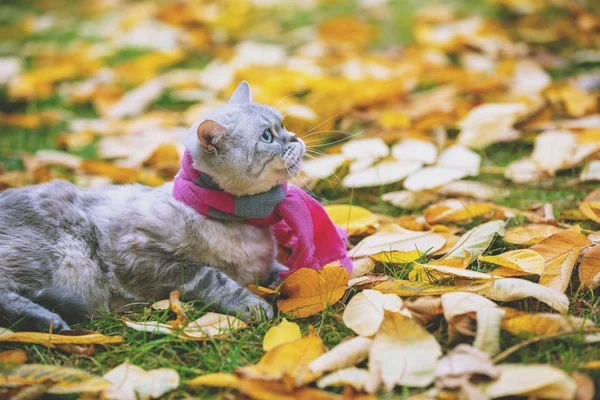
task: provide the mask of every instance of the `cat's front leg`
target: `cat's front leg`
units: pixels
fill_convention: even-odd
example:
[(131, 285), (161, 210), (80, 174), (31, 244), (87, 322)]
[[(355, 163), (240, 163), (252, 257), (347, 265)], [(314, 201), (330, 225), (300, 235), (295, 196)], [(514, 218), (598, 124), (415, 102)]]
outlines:
[(229, 276), (219, 269), (207, 266), (199, 268), (197, 273), (191, 281), (184, 284), (184, 291), (183, 295), (185, 300), (198, 300), (215, 308), (217, 311), (236, 316), (247, 322), (254, 319), (260, 319), (263, 315), (269, 319), (274, 317), (274, 311), (272, 306), (263, 299), (255, 295), (229, 277)]
[(272, 265), (267, 275), (261, 284), (262, 285), (269, 288), (274, 289), (281, 284), (282, 280), (279, 274), (281, 272), (290, 270), (289, 268), (275, 260)]

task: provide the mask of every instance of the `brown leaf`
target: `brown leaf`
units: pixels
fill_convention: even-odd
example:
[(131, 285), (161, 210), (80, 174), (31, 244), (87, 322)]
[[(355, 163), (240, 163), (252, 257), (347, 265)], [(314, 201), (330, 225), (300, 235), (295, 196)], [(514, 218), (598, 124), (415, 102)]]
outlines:
[(593, 380), (586, 375), (577, 372), (573, 372), (572, 376), (577, 386), (574, 400), (593, 400), (595, 392), (595, 385)]
[(439, 389), (456, 388), (460, 388), (474, 376), (483, 376), (489, 379), (496, 379), (500, 373), (500, 369), (494, 366), (488, 354), (471, 346), (464, 344), (460, 344), (439, 361), (435, 370), (435, 384)]
[(586, 250), (579, 265), (579, 276), (581, 288), (593, 290), (600, 285), (600, 245), (597, 245)]
[(547, 264), (540, 277), (540, 284), (548, 287), (563, 293), (565, 292), (569, 284), (573, 270), (581, 252), (581, 248), (576, 246), (572, 248), (569, 252), (555, 259)]
[(551, 235), (546, 239), (534, 245), (530, 249), (535, 251), (542, 255), (547, 266), (549, 263), (571, 251), (575, 247), (584, 247), (592, 244), (592, 242), (583, 235), (579, 233), (571, 231), (565, 231)]
[(424, 325), (425, 325), (442, 315), (443, 311), (442, 302), (440, 297), (424, 296), (411, 300), (409, 299), (404, 301), (404, 307), (410, 311), (413, 319)]
[(0, 363), (4, 363), (23, 364), (27, 362), (28, 360), (27, 352), (22, 350), (8, 350), (0, 352)]
[(172, 312), (176, 314), (176, 320), (167, 322), (176, 327), (181, 328), (185, 326), (190, 322), (180, 300), (181, 294), (179, 290), (171, 291), (169, 298), (170, 308)]

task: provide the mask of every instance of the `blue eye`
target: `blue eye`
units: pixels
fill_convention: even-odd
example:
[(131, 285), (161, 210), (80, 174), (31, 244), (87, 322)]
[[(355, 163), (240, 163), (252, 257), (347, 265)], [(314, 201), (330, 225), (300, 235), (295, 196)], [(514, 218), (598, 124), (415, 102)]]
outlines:
[(267, 128), (267, 129), (264, 130), (260, 138), (263, 142), (268, 143), (272, 143), (273, 141), (273, 136), (271, 130)]

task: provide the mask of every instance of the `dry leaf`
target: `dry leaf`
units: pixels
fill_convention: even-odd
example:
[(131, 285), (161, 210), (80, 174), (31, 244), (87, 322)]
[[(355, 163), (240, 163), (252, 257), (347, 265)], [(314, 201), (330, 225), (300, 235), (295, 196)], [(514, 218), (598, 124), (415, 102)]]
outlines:
[(489, 288), (492, 284), (492, 280), (484, 283), (476, 282), (459, 286), (444, 286), (421, 282), (415, 282), (406, 280), (390, 279), (390, 280), (380, 283), (374, 286), (373, 289), (384, 293), (392, 293), (402, 297), (419, 296), (427, 296), (440, 295), (446, 293), (467, 291), (476, 292)]
[(593, 400), (595, 393), (595, 382), (586, 375), (577, 372), (573, 372), (571, 375), (575, 382), (577, 387), (575, 395), (575, 400)]
[(548, 131), (537, 136), (534, 149), (531, 158), (545, 172), (552, 176), (559, 170), (572, 166), (572, 160), (577, 144), (577, 139), (575, 135), (567, 131)]
[(176, 290), (171, 292), (169, 298), (169, 303), (171, 311), (177, 316), (175, 321), (169, 321), (169, 324), (175, 327), (179, 328), (183, 327), (189, 323), (189, 320), (180, 300), (181, 295), (180, 291)]
[(483, 273), (462, 268), (458, 268), (436, 265), (414, 263), (408, 279), (423, 282), (434, 282), (442, 280), (446, 278), (458, 278), (472, 280), (486, 280), (493, 279), (493, 276)]
[(0, 353), (0, 363), (4, 363), (23, 364), (27, 362), (28, 358), (27, 352), (22, 350), (6, 350), (1, 352)]
[(176, 389), (179, 385), (180, 380), (179, 375), (175, 370), (167, 368), (158, 369), (147, 371), (126, 361), (108, 372), (102, 378), (110, 382), (112, 386), (104, 390), (101, 395), (103, 399), (113, 399), (117, 400), (126, 399), (136, 399), (138, 396), (143, 399), (152, 398), (158, 398), (169, 391)]
[(523, 249), (510, 251), (494, 256), (479, 256), (479, 261), (490, 263), (506, 268), (531, 274), (541, 275), (544, 270), (544, 258), (536, 251), (529, 249)]
[(585, 251), (579, 265), (579, 278), (581, 283), (579, 287), (592, 290), (600, 285), (600, 245), (595, 245)]
[(412, 231), (398, 227), (395, 232), (380, 232), (367, 237), (357, 244), (349, 253), (351, 257), (358, 258), (368, 256), (380, 261), (392, 263), (405, 263), (412, 262), (428, 252), (433, 252), (442, 248), (445, 242), (445, 238), (441, 235), (433, 232), (426, 232)]
[(469, 255), (474, 259), (480, 256), (490, 245), (497, 234), (503, 237), (504, 233), (505, 222), (500, 220), (493, 220), (480, 225), (470, 230), (463, 235), (454, 246), (442, 259), (451, 259), (456, 258), (465, 259)]
[(310, 160), (304, 161), (302, 170), (304, 174), (311, 178), (318, 179), (323, 179), (332, 175), (343, 165), (345, 161), (349, 159), (347, 156), (340, 154), (334, 154), (332, 155), (326, 155)]
[(364, 369), (356, 368), (353, 367), (339, 370), (321, 378), (317, 383), (317, 387), (322, 388), (320, 389), (330, 386), (351, 386), (356, 390), (361, 391), (370, 377), (369, 371)]
[(352, 298), (344, 310), (343, 319), (344, 324), (358, 334), (364, 336), (372, 336), (377, 332), (384, 318), (384, 310), (395, 312), (400, 312), (403, 306), (402, 301), (396, 294), (383, 294), (376, 290), (364, 290)]
[(435, 383), (437, 388), (441, 389), (450, 388), (458, 388), (464, 385), (473, 375), (484, 376), (491, 379), (498, 379), (501, 370), (493, 365), (488, 354), (471, 346), (465, 344), (461, 344), (457, 346), (438, 362), (435, 371)]
[(404, 307), (408, 309), (413, 319), (424, 325), (425, 325), (437, 318), (444, 313), (441, 300), (441, 297), (425, 296), (423, 297), (418, 297), (413, 300), (408, 299), (404, 301)]
[(591, 220), (599, 224), (600, 224), (600, 188), (593, 191), (579, 204), (579, 208), (584, 215)]
[(566, 291), (570, 281), (573, 270), (581, 252), (581, 247), (573, 247), (568, 253), (557, 258), (549, 262), (540, 277), (539, 284), (546, 286), (562, 293)]
[(411, 163), (416, 162), (426, 164), (433, 164), (437, 158), (437, 149), (435, 144), (423, 140), (411, 139), (405, 139), (392, 147), (391, 152), (395, 159), (402, 162)]
[(387, 161), (378, 164), (375, 166), (349, 174), (343, 180), (343, 185), (348, 188), (359, 188), (385, 185), (401, 181), (412, 173), (419, 170), (423, 164), (417, 163), (408, 163), (391, 161)]
[(279, 325), (271, 327), (264, 336), (263, 343), (263, 350), (268, 351), (284, 343), (291, 342), (300, 339), (302, 336), (300, 328), (296, 323), (290, 322), (283, 318)]
[(494, 308), (498, 307), (495, 303), (476, 293), (460, 292), (453, 293), (446, 293), (441, 296), (441, 300), (443, 309), (444, 317), (449, 324), (455, 323), (456, 317), (469, 313), (477, 312), (477, 311), (488, 308)]
[(287, 296), (287, 298), (277, 300), (277, 305), (280, 311), (294, 316), (305, 317), (315, 314), (334, 304), (341, 299), (345, 292), (349, 278), (348, 273), (343, 267), (325, 267), (319, 271), (308, 268), (303, 268), (298, 270), (286, 278), (281, 287), (281, 293)]
[(546, 304), (552, 308), (563, 314), (567, 312), (569, 307), (569, 300), (567, 296), (554, 290), (538, 284), (521, 279), (513, 278), (503, 278), (495, 281), (492, 287), (481, 290), (479, 293), (493, 300), (500, 301), (515, 301), (530, 297), (536, 298), (537, 300)]
[[(352, 263), (353, 264), (352, 273), (350, 274), (350, 278), (357, 278), (362, 277), (374, 269), (375, 263), (371, 258), (363, 258), (365, 259), (353, 260)], [(350, 286), (350, 280), (349, 283)]]
[(488, 103), (472, 108), (469, 113), (459, 124), (461, 131), (458, 138), (458, 143), (474, 149), (482, 149), (491, 144), (502, 141), (510, 140), (518, 137), (518, 133), (513, 127), (518, 118), (527, 110), (524, 104), (520, 103)]
[(390, 151), (388, 147), (382, 139), (378, 138), (374, 138), (370, 139), (363, 139), (350, 141), (341, 146), (342, 154), (348, 158), (356, 159), (373, 158), (382, 158), (388, 156)]
[(510, 193), (505, 189), (492, 186), (482, 182), (462, 180), (448, 183), (437, 189), (435, 193), (450, 197), (471, 197), (480, 200), (493, 200), (505, 197)]
[(350, 236), (366, 234), (366, 233), (373, 232), (378, 225), (378, 219), (375, 214), (364, 208), (352, 205), (329, 205), (324, 207), (332, 222), (342, 227), (347, 230)]
[(440, 198), (435, 194), (426, 191), (420, 192), (413, 192), (405, 190), (395, 192), (385, 193), (381, 198), (382, 200), (400, 208), (411, 210), (420, 208), (438, 200)]
[(313, 329), (307, 336), (292, 342), (288, 342), (274, 348), (265, 354), (257, 364), (243, 367), (237, 370), (238, 374), (251, 379), (276, 380), (288, 379), (291, 387), (298, 387), (303, 386), (317, 379), (319, 375), (312, 372), (309, 368), (309, 364), (320, 356), (325, 353), (325, 348), (321, 340)]
[(97, 393), (111, 386), (110, 382), (104, 379), (74, 368), (36, 364), (22, 364), (0, 363), (0, 386), (5, 386), (14, 387), (44, 383), (52, 384), (46, 391), (46, 393), (61, 395), (76, 393)]
[[(440, 346), (434, 337), (424, 328), (412, 319), (397, 313), (385, 311), (385, 317), (380, 329), (375, 337), (369, 353), (369, 370), (372, 376), (380, 378), (386, 391), (391, 391), (397, 385), (403, 385), (417, 387), (425, 387), (434, 381), (434, 370), (438, 360), (442, 353)], [(367, 391), (373, 393), (378, 387), (366, 387)]]
[(519, 226), (507, 229), (503, 240), (508, 243), (522, 245), (529, 245), (536, 244), (554, 234), (562, 232), (563, 230), (553, 225), (541, 224), (530, 224), (528, 225)]
[(505, 314), (504, 310), (498, 308), (486, 307), (476, 311), (477, 329), (473, 345), (473, 347), (481, 350), (492, 356), (500, 352), (500, 338), (501, 322)]
[(123, 342), (123, 338), (119, 336), (107, 336), (97, 333), (88, 334), (77, 336), (44, 333), (40, 332), (20, 332), (14, 333), (6, 330), (4, 333), (0, 335), (0, 342), (36, 343), (50, 346), (54, 345), (69, 344), (106, 344), (119, 343)]
[(493, 216), (495, 212), (495, 205), (488, 203), (468, 203), (455, 199), (448, 199), (428, 207), (423, 213), (426, 220), (430, 225), (447, 223), (452, 222), (458, 223), (463, 222), (468, 222), (475, 218), (484, 218)]
[(207, 340), (212, 337), (225, 336), (240, 329), (244, 329), (247, 325), (246, 323), (232, 316), (209, 312), (200, 318), (189, 323), (180, 333), (180, 337), (189, 339), (200, 340)]
[(559, 258), (563, 257), (575, 247), (584, 247), (592, 244), (592, 242), (583, 235), (579, 233), (571, 231), (564, 231), (553, 235), (529, 248), (535, 251), (542, 255), (546, 264), (547, 265)]
[(514, 334), (525, 333), (530, 333), (540, 335), (549, 335), (561, 332), (566, 332), (577, 331), (581, 329), (594, 327), (594, 323), (589, 320), (568, 315), (545, 313), (528, 313), (523, 311), (506, 308), (504, 308), (505, 313), (505, 317), (502, 321), (502, 329)]
[(573, 399), (576, 391), (576, 384), (566, 373), (555, 367), (544, 364), (530, 364), (526, 365), (514, 364), (502, 364), (498, 366), (501, 371), (498, 379), (490, 383), (479, 385), (482, 391), (491, 398), (496, 398), (510, 396), (519, 396), (558, 399)]
[(196, 377), (186, 382), (186, 385), (193, 388), (198, 388), (204, 386), (227, 388), (236, 388), (240, 380), (234, 375), (226, 373), (219, 372), (217, 373), (212, 373)]
[(290, 390), (290, 387), (284, 383), (254, 379), (241, 379), (238, 384), (237, 390), (252, 399), (257, 400), (302, 400), (306, 399), (317, 400), (342, 400), (340, 396), (331, 393), (308, 387), (300, 388), (294, 391)]
[(334, 371), (353, 366), (367, 359), (373, 340), (362, 336), (358, 336), (342, 342), (324, 354), (312, 361), (309, 365), (310, 370), (315, 374), (318, 375), (328, 371)]

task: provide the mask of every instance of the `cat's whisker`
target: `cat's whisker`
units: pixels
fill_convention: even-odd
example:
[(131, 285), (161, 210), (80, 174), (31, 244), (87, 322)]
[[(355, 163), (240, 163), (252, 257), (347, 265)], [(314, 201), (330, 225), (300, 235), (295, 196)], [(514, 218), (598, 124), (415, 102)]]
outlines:
[(349, 135), (351, 135), (351, 133), (346, 131), (336, 130), (324, 130), (320, 131), (316, 131), (309, 134), (307, 134), (303, 136), (303, 140), (304, 140), (311, 137), (312, 136), (323, 133), (339, 133)]
[(287, 99), (292, 96), (294, 96), (301, 93), (302, 92), (292, 92), (281, 99), (274, 108), (278, 109), (281, 104)]
[(325, 120), (309, 129), (308, 131), (303, 134), (306, 135), (313, 131), (315, 129), (316, 129), (332, 119), (342, 114), (340, 113), (342, 112), (335, 114), (332, 116), (326, 119)]

